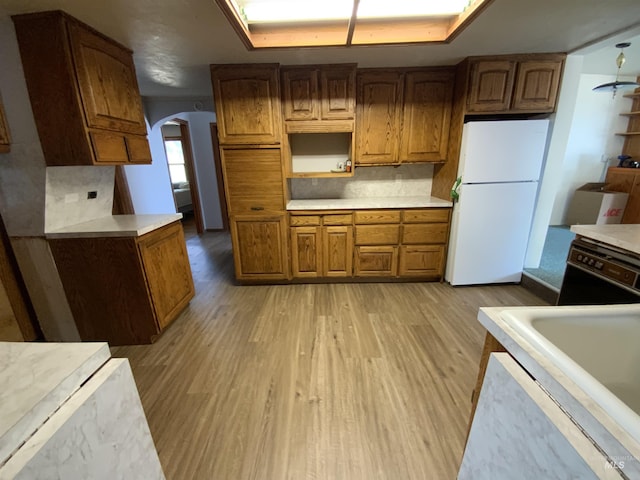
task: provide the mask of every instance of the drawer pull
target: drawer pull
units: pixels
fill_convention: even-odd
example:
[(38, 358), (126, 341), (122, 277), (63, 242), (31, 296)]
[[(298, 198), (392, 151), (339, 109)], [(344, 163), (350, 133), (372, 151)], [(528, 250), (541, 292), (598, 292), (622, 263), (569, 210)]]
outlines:
[(252, 206), (251, 209), (253, 211), (260, 211), (264, 210), (264, 207), (258, 206)]

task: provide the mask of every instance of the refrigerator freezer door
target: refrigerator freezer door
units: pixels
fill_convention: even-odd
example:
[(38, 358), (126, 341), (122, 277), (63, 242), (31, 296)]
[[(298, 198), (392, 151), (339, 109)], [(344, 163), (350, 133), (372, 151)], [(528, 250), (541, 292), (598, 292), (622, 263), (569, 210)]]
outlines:
[(462, 185), (459, 202), (454, 209), (452, 221), (452, 229), (446, 275), (445, 278), (453, 285), (462, 285), (519, 282), (521, 278), (537, 190), (537, 182)]
[(546, 146), (547, 134), (549, 120), (521, 120), (474, 122), (469, 122), (464, 125), (459, 170), (463, 183), (482, 183), (528, 181), (535, 181), (539, 179)]

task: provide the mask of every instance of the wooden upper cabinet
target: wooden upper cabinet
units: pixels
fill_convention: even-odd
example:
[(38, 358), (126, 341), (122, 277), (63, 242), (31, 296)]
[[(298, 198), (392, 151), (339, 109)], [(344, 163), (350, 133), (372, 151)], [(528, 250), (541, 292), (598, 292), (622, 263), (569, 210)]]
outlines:
[(288, 68), (282, 70), (282, 78), (283, 112), (284, 120), (290, 121), (301, 120), (318, 120), (320, 117), (320, 111), (317, 70), (313, 68)]
[(69, 26), (69, 34), (77, 79), (88, 126), (94, 128), (145, 135), (147, 131), (131, 53), (103, 37), (94, 34), (78, 24), (72, 23)]
[(402, 134), (400, 145), (400, 157), (402, 161), (412, 162), (429, 161), (440, 162), (446, 160), (448, 145), (454, 78), (454, 71), (417, 71), (419, 72), (407, 72), (404, 93)]
[(516, 62), (504, 60), (505, 61), (482, 61), (474, 62), (471, 69), (470, 89), (468, 99), (468, 106), (467, 111), (477, 113), (491, 112), (508, 110), (511, 102), (511, 98), (515, 76)]
[(549, 113), (555, 110), (563, 64), (565, 56), (561, 54), (533, 54), (525, 56), (521, 55), (475, 59), (471, 59), (471, 68), (467, 106), (467, 113), (473, 114), (494, 113)]
[(554, 112), (559, 88), (562, 66), (562, 62), (557, 60), (532, 60), (532, 61), (519, 62), (512, 104), (512, 110), (517, 111)]
[(211, 65), (211, 71), (218, 126), (218, 136), (221, 144), (279, 144), (281, 140), (281, 125), (282, 113), (280, 107), (280, 97), (277, 64), (253, 64), (251, 65)]
[(36, 124), (47, 164), (52, 166), (106, 164), (151, 163), (151, 154), (146, 137), (147, 131), (131, 51), (125, 47), (61, 11), (29, 14), (13, 16), (26, 81)]
[(295, 67), (281, 67), (283, 114), (285, 121), (345, 120), (353, 120), (355, 115), (355, 76), (356, 68), (355, 64), (346, 64), (342, 65), (330, 65)]
[(402, 71), (367, 71), (358, 73), (357, 82), (356, 150), (355, 164), (399, 164), (398, 150), (401, 122), (403, 90)]

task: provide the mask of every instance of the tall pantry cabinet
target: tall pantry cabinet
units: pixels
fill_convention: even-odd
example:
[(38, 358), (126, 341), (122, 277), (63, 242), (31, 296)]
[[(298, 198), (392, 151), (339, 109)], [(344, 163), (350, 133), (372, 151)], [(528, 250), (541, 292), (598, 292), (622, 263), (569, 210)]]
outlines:
[(267, 281), (287, 279), (289, 274), (287, 223), (285, 207), (286, 199), (281, 148), (282, 117), (280, 103), (279, 73), (277, 64), (253, 64), (249, 65), (211, 65), (211, 72), (217, 119), (227, 206), (229, 212), (236, 278), (240, 280)]

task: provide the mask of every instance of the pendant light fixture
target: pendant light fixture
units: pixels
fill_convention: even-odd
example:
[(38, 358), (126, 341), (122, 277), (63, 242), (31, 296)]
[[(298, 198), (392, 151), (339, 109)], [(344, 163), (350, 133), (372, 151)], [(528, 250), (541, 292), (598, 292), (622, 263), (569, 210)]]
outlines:
[(625, 88), (636, 88), (640, 86), (637, 82), (625, 81), (619, 81), (618, 79), (621, 67), (625, 64), (624, 48), (630, 47), (631, 43), (627, 42), (615, 44), (615, 47), (620, 49), (620, 52), (616, 59), (617, 70), (615, 81), (599, 85), (593, 88), (592, 90), (598, 92), (613, 92), (613, 97), (615, 97), (618, 89)]

